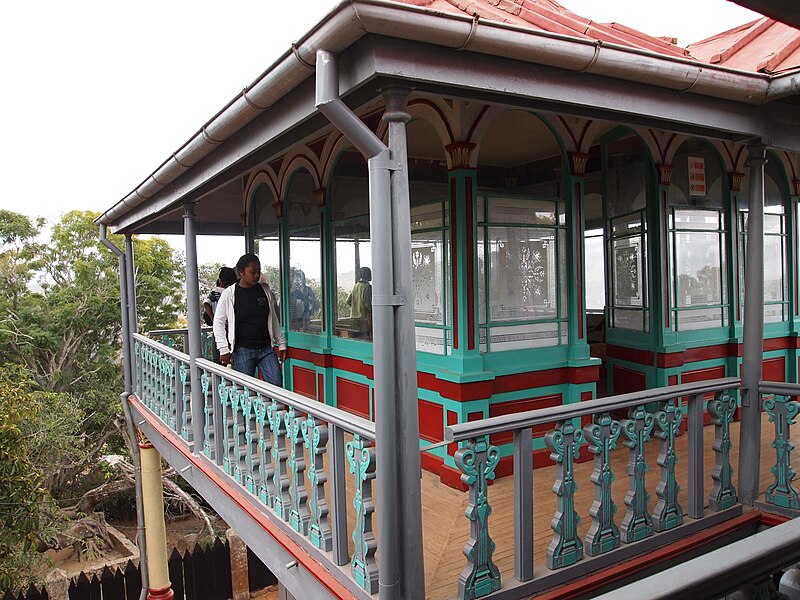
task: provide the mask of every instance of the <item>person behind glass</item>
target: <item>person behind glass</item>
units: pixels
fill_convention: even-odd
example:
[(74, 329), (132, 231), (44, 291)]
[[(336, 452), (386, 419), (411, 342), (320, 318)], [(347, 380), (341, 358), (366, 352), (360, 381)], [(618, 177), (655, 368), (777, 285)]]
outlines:
[[(214, 317), (219, 299), (223, 291), (228, 287), (234, 285), (237, 281), (236, 272), (231, 268), (222, 266), (220, 270), (216, 284), (216, 286), (209, 294), (203, 302), (203, 318), (206, 325), (212, 326)], [(213, 361), (219, 363), (219, 351), (215, 342), (212, 346)]]
[(305, 273), (300, 268), (292, 267), (291, 272), (290, 303), (290, 319), (293, 328), (297, 328), (301, 330), (308, 330), (310, 321), (316, 314), (319, 308), (319, 303), (311, 287), (307, 285)]
[(251, 376), (258, 370), (267, 383), (282, 386), (282, 377), (279, 363), (287, 358), (287, 345), (280, 326), (277, 309), (273, 300), (274, 296), (267, 283), (259, 283), (261, 271), (260, 259), (255, 255), (249, 253), (242, 256), (237, 263), (236, 268), (240, 282), (223, 290), (219, 300), (213, 326), (214, 335), (220, 354), (220, 362), (225, 365), (230, 364), (236, 370)]
[(351, 309), (351, 318), (355, 320), (359, 328), (358, 337), (371, 339), (372, 335), (372, 301), (371, 268), (362, 266), (359, 270), (359, 280), (354, 286), (351, 293), (348, 297), (347, 302)]

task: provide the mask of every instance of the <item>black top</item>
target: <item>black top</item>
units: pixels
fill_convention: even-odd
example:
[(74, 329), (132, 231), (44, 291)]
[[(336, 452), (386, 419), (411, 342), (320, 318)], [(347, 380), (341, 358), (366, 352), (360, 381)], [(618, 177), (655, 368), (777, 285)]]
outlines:
[(236, 347), (254, 348), (258, 349), (267, 347), (271, 345), (267, 322), (270, 310), (268, 300), (265, 292), (261, 285), (256, 285), (249, 288), (244, 288), (237, 284), (235, 288), (234, 306), (235, 316), (235, 343)]

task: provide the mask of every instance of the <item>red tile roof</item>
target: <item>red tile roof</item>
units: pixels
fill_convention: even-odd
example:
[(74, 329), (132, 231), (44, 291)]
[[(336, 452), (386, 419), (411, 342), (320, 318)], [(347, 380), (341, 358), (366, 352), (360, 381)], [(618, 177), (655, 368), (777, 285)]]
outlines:
[(702, 61), (739, 70), (775, 73), (800, 67), (800, 31), (783, 23), (765, 17), (690, 45), (687, 48), (695, 58)]
[(773, 73), (800, 66), (800, 31), (789, 26), (766, 17), (683, 48), (677, 45), (675, 38), (654, 37), (618, 23), (598, 23), (575, 14), (554, 0), (396, 0), (404, 3), (420, 6), (447, 13), (473, 16), (578, 38), (598, 40), (662, 54), (693, 59), (745, 71)]

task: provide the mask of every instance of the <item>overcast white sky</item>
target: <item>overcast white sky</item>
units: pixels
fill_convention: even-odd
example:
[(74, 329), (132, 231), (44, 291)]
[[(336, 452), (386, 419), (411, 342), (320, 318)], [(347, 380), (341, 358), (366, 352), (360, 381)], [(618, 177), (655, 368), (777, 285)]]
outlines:
[[(0, 120), (0, 174), (3, 180), (0, 207), (55, 221), (66, 211), (78, 209), (104, 210), (126, 195), (233, 97), (339, 2), (335, 0), (229, 0), (225, 2), (202, 0), (140, 0), (134, 3), (102, 0), (1, 1), (0, 5)], [(658, 3), (646, 0), (562, 0), (562, 4), (579, 15), (602, 22), (617, 21), (655, 36), (674, 36), (684, 46), (760, 16), (725, 0), (676, 0)], [(217, 259), (232, 263), (242, 248), (242, 243), (224, 244), (225, 256), (219, 256), (221, 239), (213, 245), (201, 244), (200, 263)]]

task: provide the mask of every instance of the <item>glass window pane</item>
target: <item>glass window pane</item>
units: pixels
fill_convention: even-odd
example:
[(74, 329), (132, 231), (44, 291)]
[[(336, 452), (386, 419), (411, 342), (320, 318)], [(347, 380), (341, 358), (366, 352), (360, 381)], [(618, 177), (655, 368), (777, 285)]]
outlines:
[(636, 213), (612, 221), (612, 233), (613, 237), (618, 237), (631, 234), (640, 233), (643, 229), (643, 221), (640, 213)]
[(510, 198), (489, 198), (489, 221), (493, 223), (509, 223), (554, 225), (557, 223), (556, 202)]
[(478, 302), (479, 324), (484, 325), (487, 321), (486, 272), (486, 256), (485, 231), (485, 227), (478, 227), (477, 232), (477, 237), (478, 283)]
[(280, 289), (280, 251), (279, 242), (277, 237), (270, 237), (256, 240), (255, 251), (261, 262), (262, 278), (266, 280), (270, 287), (275, 293), (277, 298), (281, 298)]
[(443, 203), (438, 202), (412, 206), (410, 207), (411, 219), (411, 227), (412, 231), (444, 227), (442, 209)]
[(291, 266), (290, 275), (289, 306), (290, 330), (317, 333), (321, 331), (320, 311), (321, 283), (320, 229), (318, 224), (317, 226), (293, 231), (290, 235), (289, 246), (290, 262)]
[(414, 306), (415, 318), (417, 322), (440, 325), (444, 324), (444, 303), (446, 299), (443, 295), (446, 280), (444, 271), (445, 263), (443, 255), (444, 246), (441, 231), (426, 233), (412, 234), (412, 273), (414, 292)]
[(605, 190), (607, 197), (607, 209), (610, 217), (621, 215), (632, 211), (644, 209), (646, 202), (646, 184), (647, 152), (641, 140), (635, 135), (610, 142), (606, 148)]
[(690, 210), (674, 210), (674, 228), (680, 229), (716, 230), (720, 229), (720, 213), (716, 211)]
[(586, 310), (603, 310), (606, 304), (605, 282), (604, 241), (602, 229), (586, 231), (584, 248), (585, 258), (584, 266)]
[(490, 316), (493, 321), (505, 321), (553, 318), (557, 316), (557, 300), (555, 231), (520, 227), (516, 228), (495, 227), (489, 229), (491, 261), (490, 270)]
[(783, 238), (780, 236), (769, 235), (764, 237), (764, 297), (766, 301), (782, 301), (784, 297), (783, 272)]
[(612, 260), (614, 295), (615, 306), (635, 306), (640, 307), (644, 305), (645, 297), (645, 291), (643, 287), (643, 277), (644, 251), (641, 236), (614, 240), (612, 248), (613, 255)]
[(335, 243), (334, 248), (336, 303), (334, 307), (335, 317), (334, 334), (341, 337), (368, 340), (372, 338), (372, 301), (371, 243), (368, 217), (364, 216), (333, 225)]
[(676, 297), (677, 307), (687, 307), (722, 303), (721, 284), (721, 277), (720, 242), (718, 233), (689, 232), (677, 232), (675, 238), (675, 253), (677, 281)]
[(369, 214), (369, 186), (367, 166), (366, 161), (360, 153), (350, 150), (342, 153), (337, 161), (331, 183), (331, 191), (330, 202), (332, 219), (336, 221), (355, 216)]

